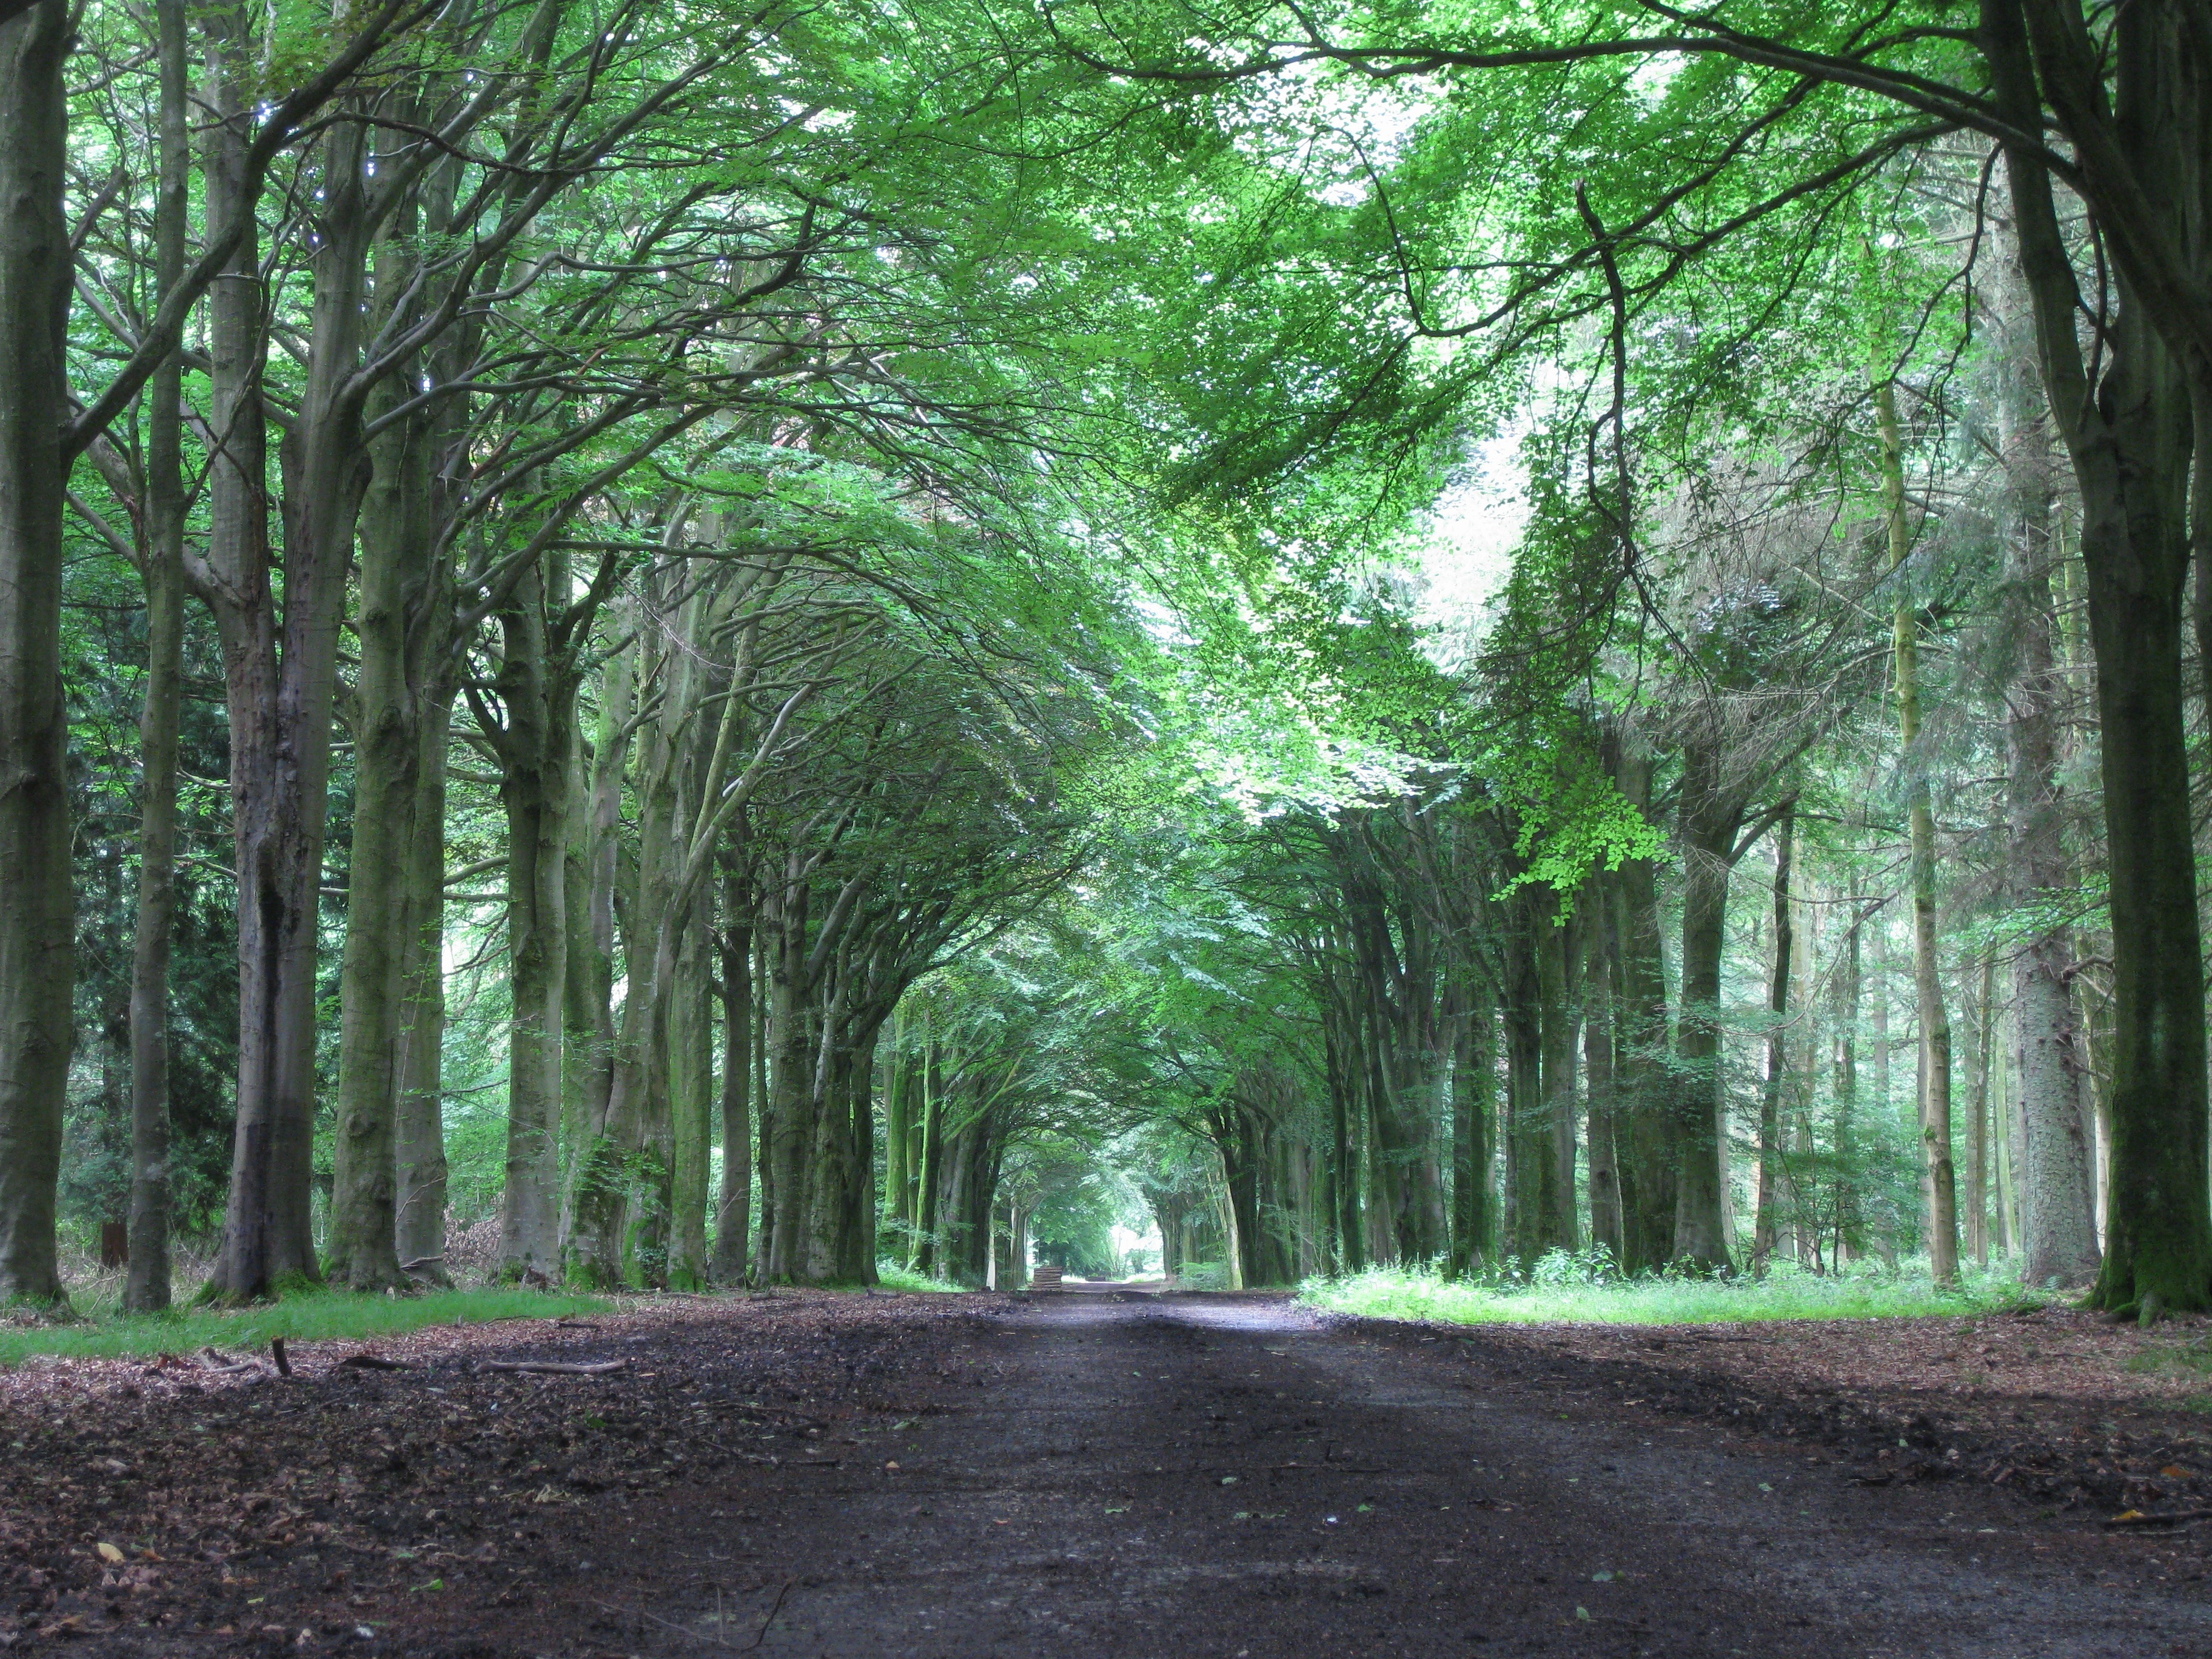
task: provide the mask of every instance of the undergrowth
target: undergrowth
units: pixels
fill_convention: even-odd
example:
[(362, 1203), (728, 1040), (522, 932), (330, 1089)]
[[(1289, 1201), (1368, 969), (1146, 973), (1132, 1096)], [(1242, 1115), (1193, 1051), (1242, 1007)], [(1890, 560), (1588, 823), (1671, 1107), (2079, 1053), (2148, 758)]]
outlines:
[(1839, 1274), (1816, 1275), (1791, 1264), (1779, 1264), (1762, 1280), (1745, 1276), (1724, 1279), (1659, 1274), (1623, 1279), (1601, 1261), (1554, 1252), (1522, 1278), (1454, 1280), (1436, 1271), (1379, 1267), (1339, 1278), (1308, 1279), (1299, 1289), (1303, 1303), (1332, 1311), (1378, 1318), (1462, 1323), (1516, 1322), (1656, 1324), (1945, 1316), (2018, 1307), (2028, 1300), (2017, 1277), (1995, 1267), (1984, 1273), (1967, 1267), (1956, 1291), (1938, 1291), (1912, 1264), (1846, 1269)]
[(607, 1309), (607, 1301), (592, 1296), (499, 1287), (432, 1291), (405, 1297), (379, 1297), (331, 1289), (290, 1292), (276, 1302), (234, 1310), (179, 1306), (161, 1315), (129, 1315), (79, 1309), (79, 1316), (70, 1322), (0, 1325), (0, 1367), (14, 1366), (38, 1354), (70, 1358), (120, 1358), (196, 1352), (202, 1347), (264, 1349), (274, 1336), (294, 1341), (366, 1339), (401, 1334), (429, 1326), (529, 1317), (544, 1318)]

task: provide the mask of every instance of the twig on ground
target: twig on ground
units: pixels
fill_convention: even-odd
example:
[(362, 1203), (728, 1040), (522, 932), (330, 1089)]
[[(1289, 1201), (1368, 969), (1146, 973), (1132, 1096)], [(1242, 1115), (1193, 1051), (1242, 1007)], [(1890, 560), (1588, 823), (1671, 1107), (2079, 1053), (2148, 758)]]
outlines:
[(793, 1581), (787, 1580), (781, 1588), (775, 1601), (751, 1644), (744, 1651), (757, 1650), (762, 1645), (769, 1629), (779, 1614)]
[(596, 1364), (575, 1364), (545, 1362), (515, 1362), (484, 1361), (479, 1369), (501, 1372), (575, 1376), (597, 1376), (614, 1374), (627, 1370), (629, 1363), (626, 1358)]
[(679, 1633), (735, 1651), (742, 1650), (719, 1635), (710, 1636), (669, 1620), (641, 1608), (617, 1607), (605, 1603), (594, 1603), (610, 1613), (623, 1613), (654, 1622)]
[(393, 1371), (420, 1369), (410, 1362), (392, 1360), (371, 1352), (364, 1352), (345, 1357), (337, 1362), (338, 1366), (367, 1370)]

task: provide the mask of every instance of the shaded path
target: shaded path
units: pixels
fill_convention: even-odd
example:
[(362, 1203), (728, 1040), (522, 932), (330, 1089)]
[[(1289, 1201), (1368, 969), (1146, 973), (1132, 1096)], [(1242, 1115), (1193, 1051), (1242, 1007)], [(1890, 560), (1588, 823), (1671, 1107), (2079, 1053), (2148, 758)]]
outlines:
[(747, 1471), (713, 1487), (672, 1491), (609, 1542), (623, 1565), (574, 1581), (547, 1561), (529, 1647), (662, 1655), (736, 1650), (827, 1656), (1081, 1655), (1166, 1659), (1355, 1653), (1643, 1656), (2200, 1655), (2212, 1653), (2212, 1615), (2201, 1583), (2150, 1590), (2112, 1569), (2140, 1561), (2144, 1546), (2030, 1522), (1999, 1496), (1957, 1486), (1863, 1490), (1817, 1455), (1751, 1450), (1704, 1426), (1605, 1416), (1486, 1372), (1479, 1341), (1377, 1341), (1322, 1325), (1275, 1299), (1074, 1293), (975, 1322), (929, 1382), (942, 1405), (895, 1434), (854, 1434), (834, 1460)]

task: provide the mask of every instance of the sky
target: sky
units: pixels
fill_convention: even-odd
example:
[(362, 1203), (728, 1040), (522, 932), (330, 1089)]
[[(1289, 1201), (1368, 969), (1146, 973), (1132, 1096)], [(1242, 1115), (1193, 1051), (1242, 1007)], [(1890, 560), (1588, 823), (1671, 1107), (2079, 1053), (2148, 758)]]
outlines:
[(1490, 607), (1506, 580), (1528, 514), (1525, 477), (1519, 453), (1523, 434), (1516, 430), (1487, 441), (1474, 448), (1464, 477), (1441, 497), (1432, 513), (1419, 561), (1426, 583), (1415, 612), (1419, 622), (1440, 630), (1431, 650), (1443, 667), (1460, 666), (1478, 645), (1488, 624)]

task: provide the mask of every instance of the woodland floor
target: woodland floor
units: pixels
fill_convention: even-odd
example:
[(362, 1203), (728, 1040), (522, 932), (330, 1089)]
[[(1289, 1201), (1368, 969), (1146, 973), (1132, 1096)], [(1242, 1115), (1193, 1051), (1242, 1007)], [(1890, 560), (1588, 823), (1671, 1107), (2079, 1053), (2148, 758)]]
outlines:
[[(2108, 1525), (2124, 1506), (2160, 1516), (2211, 1510), (2212, 1418), (2190, 1407), (2191, 1327), (2141, 1335), (2073, 1316), (1711, 1328), (1433, 1328), (1322, 1319), (1277, 1297), (1070, 1292), (1050, 1297), (790, 1295), (663, 1302), (643, 1312), (430, 1331), (375, 1345), (407, 1370), (341, 1367), (358, 1343), (295, 1346), (291, 1381), (110, 1360), (27, 1365), (0, 1376), (0, 1650), (136, 1655), (300, 1651), (404, 1655), (1264, 1656), (1339, 1653), (1827, 1656), (2212, 1655), (2212, 1539), (2189, 1526)], [(483, 1368), (516, 1358), (626, 1365), (611, 1376), (527, 1375)]]

